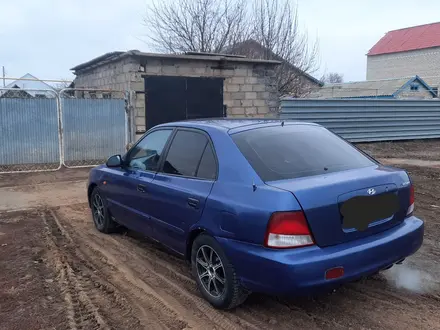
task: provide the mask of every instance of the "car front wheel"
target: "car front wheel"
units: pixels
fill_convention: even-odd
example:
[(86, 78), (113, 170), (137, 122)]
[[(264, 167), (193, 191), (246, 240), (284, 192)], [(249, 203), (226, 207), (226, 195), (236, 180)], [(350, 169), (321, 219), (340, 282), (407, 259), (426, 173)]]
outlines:
[(114, 232), (117, 227), (116, 223), (112, 220), (110, 215), (108, 211), (107, 204), (105, 199), (102, 195), (98, 187), (93, 190), (91, 197), (91, 206), (93, 221), (96, 228), (101, 232), (105, 233), (109, 233)]
[(192, 247), (191, 256), (192, 271), (199, 289), (204, 298), (212, 305), (216, 308), (221, 309), (231, 309), (243, 303), (250, 293), (241, 286), (233, 266), (228, 260), (217, 241), (212, 237), (206, 234), (201, 234), (195, 240)]

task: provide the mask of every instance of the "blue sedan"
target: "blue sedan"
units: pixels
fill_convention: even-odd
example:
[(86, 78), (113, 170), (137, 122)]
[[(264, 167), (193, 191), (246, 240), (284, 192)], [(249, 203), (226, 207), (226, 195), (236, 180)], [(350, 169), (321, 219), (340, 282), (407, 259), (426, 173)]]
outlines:
[(233, 308), (244, 302), (252, 291), (276, 295), (309, 295), (373, 274), (390, 267), (416, 252), (423, 243), (424, 222), (414, 216), (414, 186), (408, 174), (403, 170), (382, 165), (340, 137), (317, 124), (276, 120), (220, 120), (197, 120), (162, 124), (151, 129), (124, 155), (111, 156), (105, 165), (98, 166), (89, 173), (88, 197), (96, 230), (109, 233), (125, 227), (148, 236), (181, 255), (190, 262), (194, 278), (203, 297), (220, 310)]

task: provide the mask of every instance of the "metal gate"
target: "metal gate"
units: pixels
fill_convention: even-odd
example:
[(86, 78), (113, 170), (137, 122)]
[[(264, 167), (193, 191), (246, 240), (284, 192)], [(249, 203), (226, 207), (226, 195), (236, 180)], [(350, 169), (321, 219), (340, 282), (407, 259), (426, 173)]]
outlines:
[(123, 154), (127, 141), (125, 102), (125, 96), (123, 92), (109, 92), (82, 90), (65, 89), (60, 92), (60, 99), (62, 119), (63, 135), (62, 144), (63, 156), (63, 164), (67, 167), (87, 167), (97, 165), (103, 163), (110, 156), (114, 154)]
[(27, 172), (34, 172), (52, 170), (56, 170), (61, 168), (61, 146), (59, 119), (58, 102), (57, 94), (53, 91), (49, 90), (21, 90), (13, 88), (11, 89), (0, 89), (0, 173)]
[(189, 77), (187, 80), (187, 84), (186, 88), (187, 92), (186, 101), (187, 106), (186, 119), (209, 118), (218, 118), (224, 116), (223, 103), (223, 86), (224, 82), (223, 78), (199, 77)]
[(159, 124), (168, 122), (184, 120), (188, 119), (224, 117), (223, 94), (223, 86), (224, 82), (223, 78), (197, 77), (165, 76), (145, 76), (145, 100), (146, 128), (147, 130)]
[(149, 76), (145, 78), (145, 102), (146, 130), (147, 130), (159, 124), (186, 119), (186, 103), (185, 99), (186, 89), (186, 81), (185, 77)]
[(126, 110), (127, 106), (124, 92), (70, 89), (65, 89), (58, 93), (53, 90), (33, 90), (13, 88), (9, 89), (3, 88), (0, 92), (0, 173), (51, 171), (60, 169), (62, 165), (69, 167), (87, 167), (101, 164), (110, 156), (114, 154), (122, 154), (130, 138), (128, 134)]

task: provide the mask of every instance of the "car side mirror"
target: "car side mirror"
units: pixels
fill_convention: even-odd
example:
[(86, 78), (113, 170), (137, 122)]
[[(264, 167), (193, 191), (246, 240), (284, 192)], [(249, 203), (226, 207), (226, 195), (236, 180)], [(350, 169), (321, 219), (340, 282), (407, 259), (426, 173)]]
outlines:
[(122, 157), (119, 155), (114, 155), (107, 159), (106, 166), (111, 168), (112, 167), (121, 167), (123, 164)]

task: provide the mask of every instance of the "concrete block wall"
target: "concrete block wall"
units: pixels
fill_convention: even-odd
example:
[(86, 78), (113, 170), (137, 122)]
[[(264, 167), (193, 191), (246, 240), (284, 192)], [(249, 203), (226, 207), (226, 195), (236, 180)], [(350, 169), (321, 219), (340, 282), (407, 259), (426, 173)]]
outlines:
[(81, 72), (82, 71), (76, 72), (77, 76), (74, 81), (75, 87), (79, 88), (102, 89), (109, 89), (119, 91), (124, 91), (129, 90), (131, 82), (133, 78), (133, 72), (135, 72), (139, 69), (139, 65), (133, 58), (125, 58), (120, 61), (117, 61), (101, 65), (97, 67)]
[[(398, 53), (367, 56), (367, 71), (366, 80), (372, 80), (387, 79), (413, 76), (417, 75), (426, 80), (430, 77), (440, 76), (440, 47), (436, 47), (436, 48), (424, 49)], [(440, 78), (437, 84), (431, 85), (431, 87), (437, 87), (440, 83)]]

